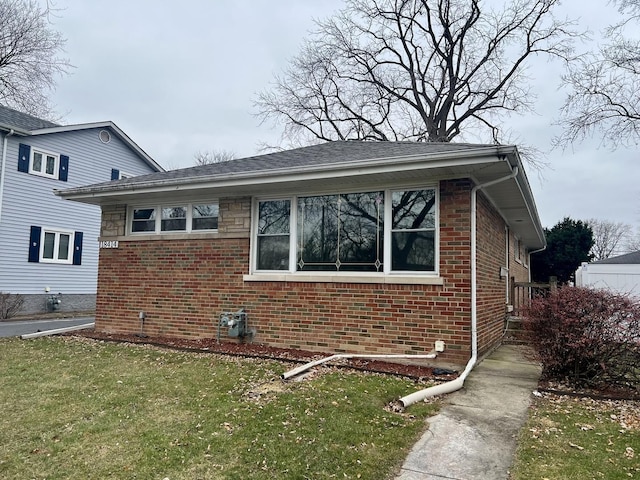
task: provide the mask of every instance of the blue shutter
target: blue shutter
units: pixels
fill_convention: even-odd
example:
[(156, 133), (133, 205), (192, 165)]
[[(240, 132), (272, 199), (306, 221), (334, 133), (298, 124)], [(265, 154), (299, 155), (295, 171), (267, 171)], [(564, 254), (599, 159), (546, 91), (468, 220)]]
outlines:
[(120, 177), (120, 171), (117, 169), (112, 169), (111, 172), (111, 180), (118, 180)]
[(67, 182), (68, 178), (69, 157), (65, 155), (60, 155), (59, 177), (58, 175), (59, 180)]
[(27, 173), (29, 172), (30, 152), (30, 146), (25, 144), (19, 144), (18, 170), (18, 171)]
[(74, 239), (73, 265), (81, 265), (82, 250), (83, 232), (75, 232)]
[(39, 262), (40, 245), (41, 233), (41, 227), (37, 226), (32, 226), (31, 225), (28, 261), (31, 262)]

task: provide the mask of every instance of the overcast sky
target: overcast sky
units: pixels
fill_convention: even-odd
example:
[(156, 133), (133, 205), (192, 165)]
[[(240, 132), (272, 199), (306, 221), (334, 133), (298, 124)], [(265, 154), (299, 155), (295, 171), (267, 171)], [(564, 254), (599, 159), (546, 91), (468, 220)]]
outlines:
[[(193, 166), (195, 152), (209, 150), (228, 150), (240, 157), (255, 155), (262, 142), (276, 144), (280, 132), (266, 125), (260, 126), (253, 105), (257, 93), (265, 88), (295, 54), (317, 18), (324, 18), (342, 6), (341, 0), (184, 0), (180, 2), (160, 0), (113, 0), (106, 2), (79, 0), (55, 0), (59, 10), (53, 24), (67, 38), (66, 55), (75, 67), (69, 76), (61, 78), (52, 98), (64, 124), (112, 120), (161, 165), (168, 169)], [(558, 90), (560, 66), (540, 61), (530, 69), (531, 83), (538, 95), (537, 114), (513, 120), (512, 128), (517, 142), (534, 146), (546, 153), (550, 167), (540, 173), (528, 168), (528, 174), (543, 226), (550, 227), (567, 216), (576, 219), (599, 218), (640, 225), (640, 170), (638, 166), (638, 148), (613, 151), (600, 147), (597, 139), (575, 146), (572, 151), (550, 151), (550, 139), (560, 131), (553, 124), (564, 95)], [(585, 13), (585, 1), (565, 1), (564, 11), (572, 17), (580, 18), (581, 26), (597, 32), (615, 17), (610, 8), (597, 8)]]

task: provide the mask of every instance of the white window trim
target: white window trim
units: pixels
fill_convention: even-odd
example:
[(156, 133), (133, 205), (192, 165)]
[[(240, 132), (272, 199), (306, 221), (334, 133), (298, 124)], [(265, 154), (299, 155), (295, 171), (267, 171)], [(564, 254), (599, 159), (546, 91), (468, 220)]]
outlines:
[[(204, 200), (195, 202), (178, 202), (163, 204), (141, 205), (129, 206), (127, 210), (127, 235), (133, 236), (152, 235), (172, 235), (184, 233), (191, 233), (195, 234), (217, 232), (219, 229), (202, 229), (192, 230), (193, 212), (193, 205), (215, 204), (219, 206), (218, 200)], [(161, 231), (162, 213), (162, 209), (165, 208), (179, 207), (182, 206), (187, 207), (186, 226), (185, 230), (171, 230)], [(132, 232), (133, 218), (133, 212), (138, 209), (156, 209), (155, 227), (154, 231)], [(219, 220), (219, 209), (218, 211), (218, 222)]]
[(131, 178), (135, 176), (135, 175), (119, 170), (118, 177), (118, 179), (122, 179)]
[[(60, 155), (55, 153), (49, 152), (48, 151), (31, 146), (29, 162), (29, 173), (34, 175), (41, 176), (47, 178), (59, 179), (60, 161)], [(46, 174), (46, 157), (51, 156), (55, 158), (54, 170), (54, 174)], [(42, 171), (38, 171), (33, 168), (34, 157), (37, 152), (43, 156)]]
[[(75, 231), (46, 227), (42, 226), (41, 229), (40, 243), (39, 258), (40, 263), (71, 264), (73, 264), (73, 257), (75, 250)], [(60, 234), (69, 235), (70, 239), (68, 249), (68, 258), (65, 260), (60, 260), (57, 258), (59, 251)], [(44, 257), (45, 239), (45, 233), (55, 234), (54, 247), (53, 246), (54, 259), (49, 259)]]
[[(307, 281), (328, 282), (348, 281), (355, 280), (359, 283), (368, 283), (361, 280), (367, 278), (373, 282), (396, 283), (392, 280), (384, 280), (392, 277), (398, 279), (398, 283), (412, 283), (411, 279), (429, 277), (437, 280), (429, 283), (441, 285), (439, 278), (440, 239), (439, 218), (440, 209), (439, 186), (435, 184), (403, 186), (391, 188), (373, 188), (365, 190), (349, 190), (310, 194), (303, 196), (328, 195), (377, 191), (383, 191), (385, 200), (384, 209), (383, 249), (384, 255), (383, 270), (379, 272), (327, 271), (297, 271), (297, 225), (298, 199), (303, 195), (264, 197), (253, 198), (252, 209), (250, 261), (249, 275), (245, 276), (245, 281), (260, 281), (261, 278), (267, 281)], [(435, 246), (434, 271), (391, 271), (391, 231), (392, 193), (400, 191), (431, 189), (435, 191), (435, 217), (434, 240)], [(258, 270), (257, 265), (257, 241), (259, 206), (259, 202), (289, 200), (291, 204), (289, 233), (290, 237), (289, 248), (289, 270)]]

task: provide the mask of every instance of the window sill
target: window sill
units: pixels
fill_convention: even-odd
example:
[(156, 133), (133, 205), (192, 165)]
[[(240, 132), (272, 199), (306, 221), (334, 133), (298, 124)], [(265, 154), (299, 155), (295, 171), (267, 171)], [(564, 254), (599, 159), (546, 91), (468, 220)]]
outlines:
[(319, 274), (315, 275), (284, 273), (261, 273), (257, 274), (243, 275), (244, 282), (274, 282), (297, 283), (350, 283), (383, 284), (401, 284), (424, 285), (436, 285), (440, 286), (444, 285), (444, 278), (437, 276), (401, 275), (386, 275), (338, 274)]

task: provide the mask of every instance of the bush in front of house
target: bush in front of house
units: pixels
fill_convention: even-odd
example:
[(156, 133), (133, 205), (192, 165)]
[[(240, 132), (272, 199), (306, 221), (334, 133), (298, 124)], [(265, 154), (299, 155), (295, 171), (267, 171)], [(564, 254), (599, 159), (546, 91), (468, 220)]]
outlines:
[(19, 312), (22, 307), (24, 303), (24, 298), (19, 294), (13, 294), (2, 292), (0, 292), (0, 320), (5, 320), (11, 318)]
[(566, 286), (551, 292), (546, 296), (534, 298), (524, 313), (524, 324), (532, 344), (539, 354), (543, 369), (543, 379), (563, 381), (579, 387), (586, 386), (600, 388), (618, 387), (640, 389), (640, 304), (636, 299), (608, 291)]

